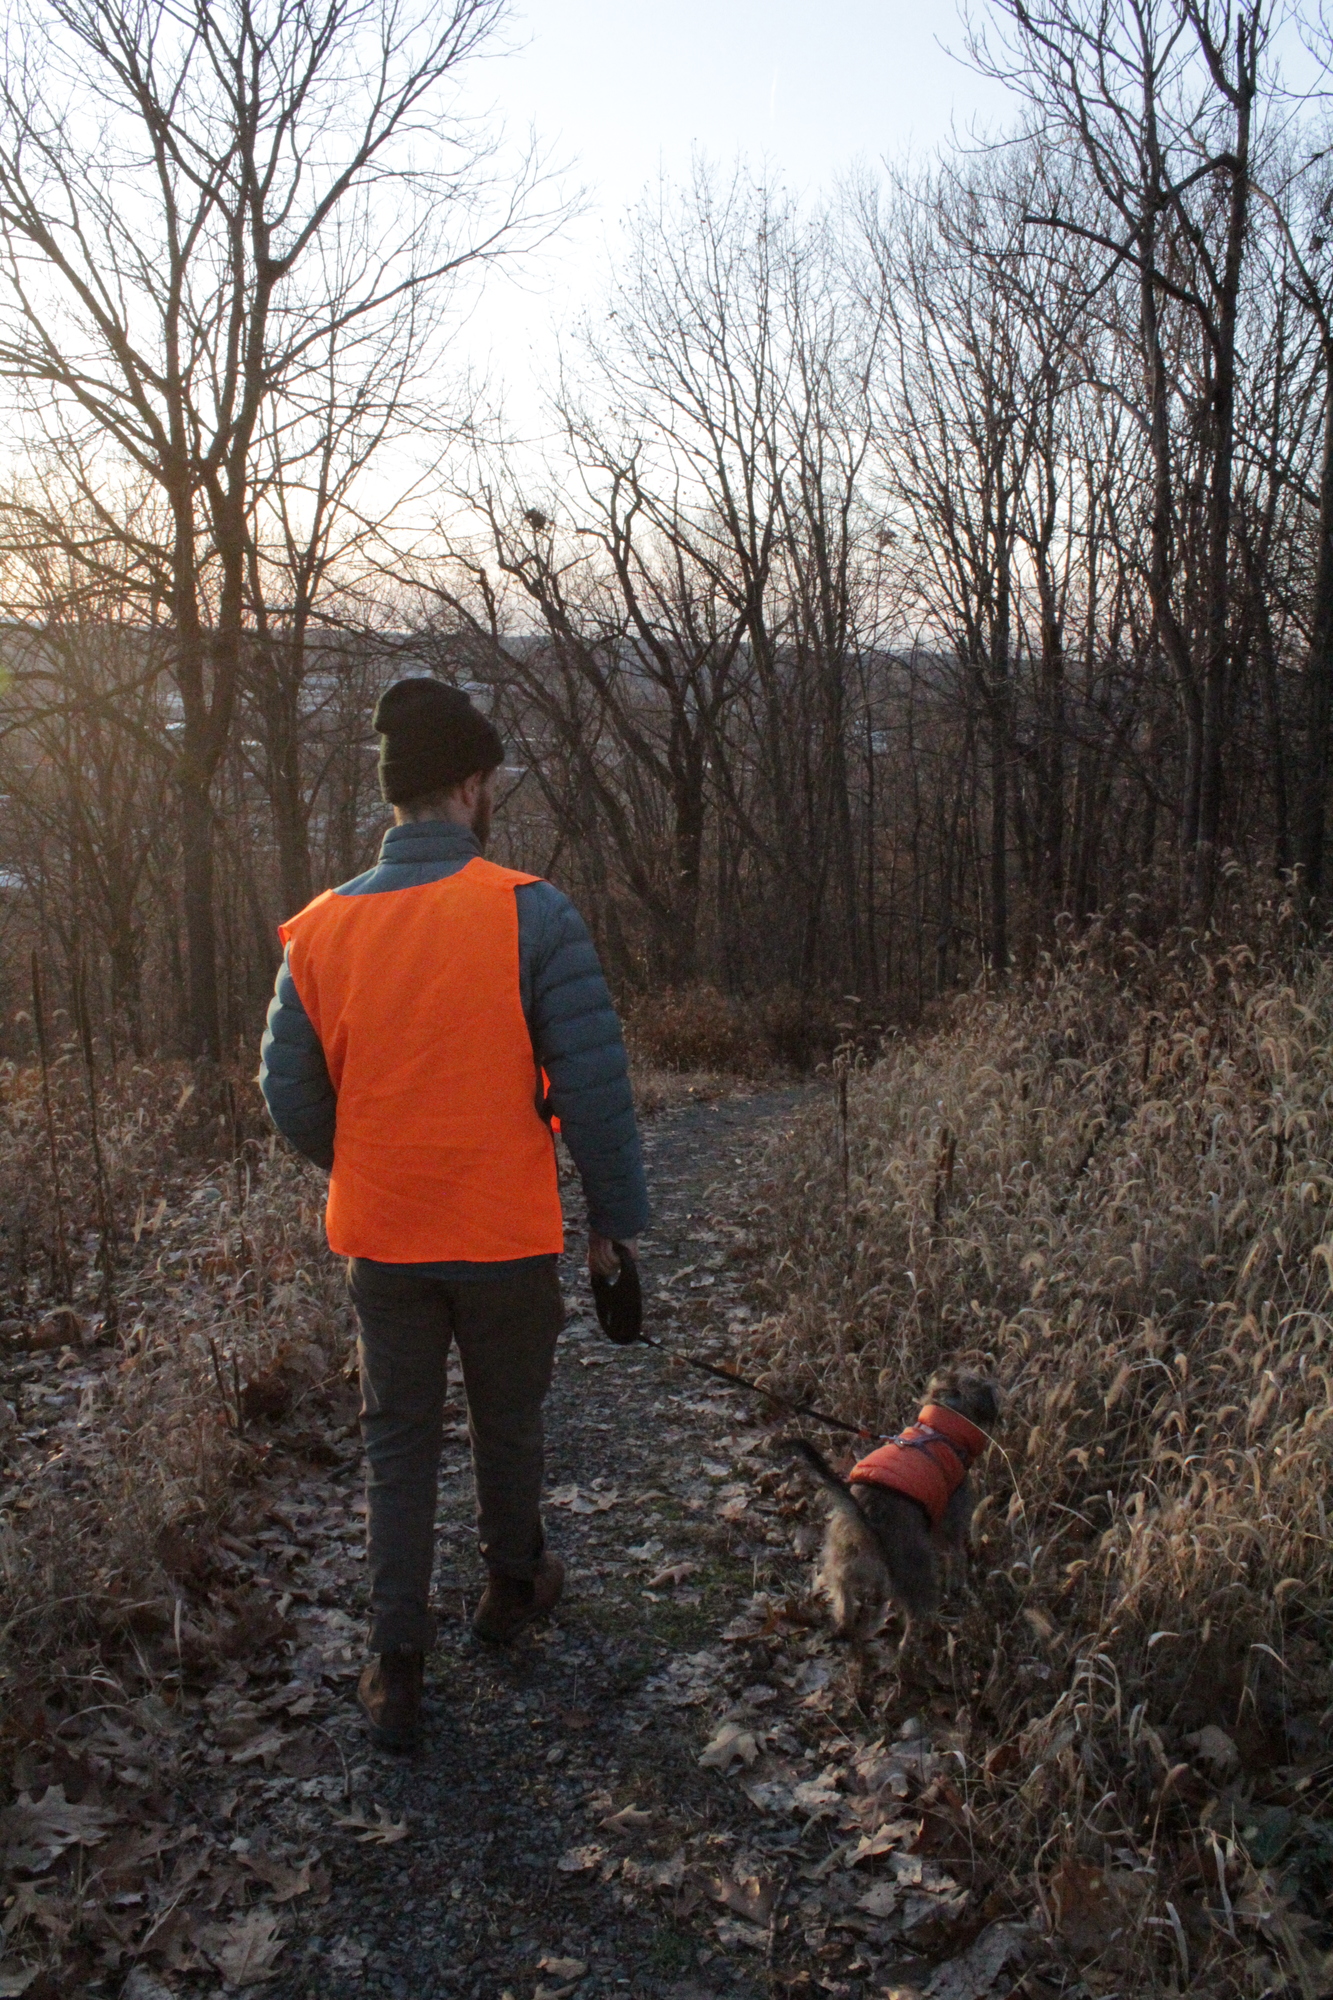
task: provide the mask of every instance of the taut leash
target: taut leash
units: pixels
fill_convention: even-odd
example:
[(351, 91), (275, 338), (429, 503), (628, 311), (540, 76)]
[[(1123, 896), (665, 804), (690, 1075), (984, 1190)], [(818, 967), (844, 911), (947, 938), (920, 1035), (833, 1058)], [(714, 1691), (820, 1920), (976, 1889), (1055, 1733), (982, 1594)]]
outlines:
[(637, 1261), (625, 1243), (612, 1241), (619, 1261), (615, 1277), (592, 1273), (591, 1282), (596, 1313), (604, 1332), (617, 1345), (641, 1344), (728, 1385), (741, 1388), (762, 1397), (790, 1416), (810, 1418), (828, 1427), (859, 1439), (877, 1441), (884, 1436), (829, 1414), (809, 1404), (795, 1404), (730, 1369), (712, 1364), (648, 1336), (643, 1330), (643, 1296)]
[(743, 1388), (766, 1399), (787, 1415), (812, 1419), (840, 1432), (862, 1439), (874, 1439), (880, 1436), (865, 1427), (857, 1426), (822, 1411), (813, 1405), (793, 1403), (734, 1371), (715, 1365), (640, 1333), (637, 1342), (730, 1386)]

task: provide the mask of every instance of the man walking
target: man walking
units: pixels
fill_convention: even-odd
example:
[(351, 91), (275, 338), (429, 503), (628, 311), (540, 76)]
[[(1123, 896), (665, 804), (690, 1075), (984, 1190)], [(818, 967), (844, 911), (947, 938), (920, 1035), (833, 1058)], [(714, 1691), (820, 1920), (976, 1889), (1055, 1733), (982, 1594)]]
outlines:
[(395, 815), (374, 869), (315, 900), (280, 929), (286, 949), (263, 1042), (260, 1084), (275, 1124), (304, 1155), (331, 1172), (326, 1220), (330, 1248), (348, 1258), (348, 1281), (360, 1328), (361, 1425), (366, 1448), (372, 1655), (357, 1690), (373, 1738), (385, 1748), (411, 1748), (419, 1731), (424, 1655), (434, 1636), (429, 1601), (448, 1351), (457, 1342), (466, 1392), (481, 1551), (489, 1576), (472, 1624), (480, 1638), (502, 1644), (559, 1601), (564, 1565), (546, 1548), (539, 1506), (543, 1472), (542, 1411), (563, 1314), (555, 1259), (564, 1245), (551, 1118), (557, 1117), (587, 1195), (590, 1269), (609, 1277), (648, 1219), (646, 1191), (622, 1034), (588, 932), (570, 902), (548, 883), (484, 859), (503, 743), (463, 691), (423, 677), (389, 687), (375, 709), (381, 788)]

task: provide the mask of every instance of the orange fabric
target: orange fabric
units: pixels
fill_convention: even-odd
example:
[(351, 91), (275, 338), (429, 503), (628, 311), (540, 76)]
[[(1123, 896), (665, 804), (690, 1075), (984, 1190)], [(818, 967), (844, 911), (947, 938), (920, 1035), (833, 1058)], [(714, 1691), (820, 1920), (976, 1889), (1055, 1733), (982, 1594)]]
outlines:
[(328, 1240), (334, 1252), (386, 1262), (505, 1261), (564, 1248), (553, 1138), (538, 1109), (539, 1080), (520, 996), (516, 886), (539, 879), (475, 858), (454, 875), (412, 888), (349, 896), (326, 891), (280, 929), (295, 985), (321, 1043), (338, 1100), (334, 1155), (326, 1217)]
[(869, 1483), (882, 1486), (918, 1501), (927, 1510), (932, 1528), (937, 1525), (974, 1461), (985, 1447), (986, 1435), (957, 1412), (938, 1405), (926, 1405), (913, 1426), (860, 1460), (848, 1475), (849, 1483)]

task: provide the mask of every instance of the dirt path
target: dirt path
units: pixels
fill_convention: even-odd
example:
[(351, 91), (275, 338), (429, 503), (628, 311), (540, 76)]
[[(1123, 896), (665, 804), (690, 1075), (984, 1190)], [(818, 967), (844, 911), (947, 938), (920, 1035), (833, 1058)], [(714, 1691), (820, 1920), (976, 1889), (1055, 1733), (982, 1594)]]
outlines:
[[(349, 1810), (340, 1768), (309, 1780), (251, 1776), (230, 1815), (234, 1837), (293, 1855), (337, 1841), (334, 1896), (321, 1908), (302, 1897), (271, 1994), (338, 1996), (377, 1989), (403, 1999), (433, 1992), (487, 1997), (573, 1987), (580, 1996), (679, 1992), (758, 1991), (768, 1954), (765, 1922), (760, 1950), (716, 1936), (717, 1901), (691, 1912), (677, 1855), (687, 1840), (729, 1872), (742, 1838), (735, 1823), (760, 1818), (736, 1784), (698, 1766), (710, 1719), (755, 1679), (749, 1650), (719, 1639), (759, 1588), (779, 1593), (796, 1581), (790, 1537), (752, 1480), (771, 1466), (750, 1400), (644, 1352), (615, 1350), (597, 1329), (580, 1269), (582, 1241), (570, 1237), (569, 1315), (548, 1410), (548, 1531), (570, 1569), (559, 1620), (507, 1654), (477, 1645), (466, 1625), (479, 1584), (460, 1396), (442, 1482), (437, 1593), (441, 1632), (429, 1669), (429, 1730), (423, 1754), (411, 1763), (370, 1754), (345, 1699), (311, 1706), (346, 1758), (354, 1805)], [(653, 1329), (704, 1343), (744, 1316), (744, 1268), (731, 1256), (743, 1218), (719, 1215), (708, 1188), (743, 1171), (756, 1142), (794, 1103), (792, 1093), (770, 1093), (659, 1115), (645, 1132), (657, 1221), (642, 1250)], [(353, 1620), (365, 1602), (359, 1548), (353, 1540), (326, 1559), (327, 1516), (312, 1479), (309, 1498), (322, 1547), (305, 1561), (298, 1519), (288, 1567), (338, 1603), (302, 1622), (322, 1636), (297, 1657), (298, 1677), (327, 1683), (331, 1665), (349, 1698), (360, 1656)], [(381, 1815), (408, 1834), (385, 1845), (330, 1826), (331, 1819)], [(359, 1476), (346, 1478), (346, 1531), (358, 1534)], [(764, 1690), (762, 1716), (771, 1727), (778, 1694)], [(603, 1825), (629, 1808), (627, 1825)]]
[[(1009, 1988), (1018, 1942), (984, 1905), (986, 1881), (970, 1860), (952, 1747), (961, 1716), (957, 1691), (892, 1689), (885, 1647), (854, 1660), (831, 1644), (808, 1592), (815, 1534), (802, 1485), (771, 1452), (772, 1427), (757, 1400), (642, 1351), (613, 1349), (597, 1328), (572, 1236), (565, 1280), (571, 1310), (549, 1407), (548, 1532), (569, 1565), (560, 1616), (508, 1653), (478, 1645), (467, 1624), (480, 1585), (460, 1392), (451, 1410), (440, 1504), (439, 1646), (428, 1661), (428, 1739), (408, 1762), (370, 1751), (352, 1705), (363, 1654), (364, 1584), (360, 1451), (355, 1435), (336, 1423), (325, 1456), (336, 1462), (269, 1478), (261, 1511), (230, 1549), (235, 1578), (284, 1620), (283, 1638), (249, 1649), (201, 1694), (136, 1706), (163, 1778), (122, 1879), (104, 1857), (99, 1895), (125, 1880), (127, 1951), (89, 1988), (125, 2000), (261, 1989), (275, 2000), (711, 2000), (711, 1997), (825, 1992), (856, 1997), (892, 1990), (962, 2000)], [(645, 1131), (656, 1226), (643, 1245), (652, 1329), (664, 1339), (727, 1354), (756, 1304), (745, 1296), (754, 1159), (798, 1100), (779, 1091), (666, 1111)], [(134, 1780), (134, 1735), (125, 1735), (119, 1780)]]

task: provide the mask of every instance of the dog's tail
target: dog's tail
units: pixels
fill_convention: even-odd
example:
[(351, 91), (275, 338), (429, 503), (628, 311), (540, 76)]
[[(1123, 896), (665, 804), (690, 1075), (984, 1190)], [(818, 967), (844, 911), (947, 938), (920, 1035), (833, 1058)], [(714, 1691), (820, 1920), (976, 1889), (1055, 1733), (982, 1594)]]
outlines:
[(803, 1437), (791, 1436), (777, 1440), (775, 1449), (784, 1449), (804, 1459), (816, 1477), (829, 1493), (838, 1509), (844, 1512), (860, 1527), (865, 1528), (865, 1517), (854, 1499), (850, 1485), (832, 1469), (816, 1447)]

